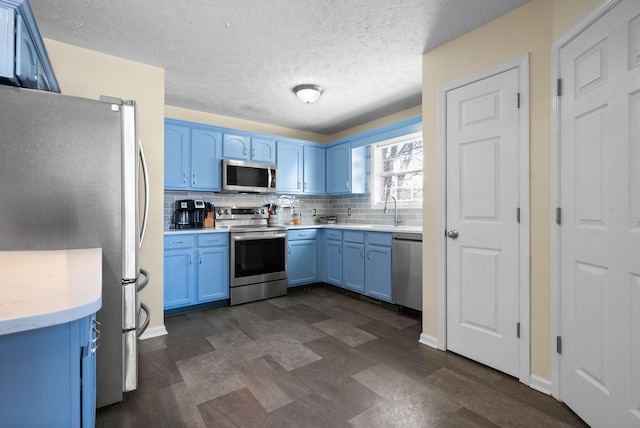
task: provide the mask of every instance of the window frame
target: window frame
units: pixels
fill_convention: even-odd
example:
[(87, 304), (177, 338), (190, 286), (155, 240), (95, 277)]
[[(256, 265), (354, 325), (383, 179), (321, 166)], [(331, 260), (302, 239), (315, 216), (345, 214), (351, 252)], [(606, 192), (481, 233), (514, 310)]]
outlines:
[[(385, 146), (401, 143), (410, 140), (423, 140), (423, 133), (420, 131), (415, 133), (407, 134), (378, 142), (371, 145), (371, 162), (370, 169), (371, 185), (370, 204), (372, 209), (382, 209), (384, 206), (384, 201), (377, 201), (380, 197), (380, 180), (383, 175), (380, 170), (382, 160), (380, 158), (381, 148)], [(423, 199), (418, 200), (406, 201), (397, 201), (398, 208), (422, 208), (422, 203)], [(419, 170), (424, 178), (424, 158), (423, 160), (423, 167)], [(391, 195), (395, 196), (397, 192), (393, 191)], [(423, 158), (424, 156), (424, 142), (423, 144)], [(398, 175), (396, 173), (390, 175)]]

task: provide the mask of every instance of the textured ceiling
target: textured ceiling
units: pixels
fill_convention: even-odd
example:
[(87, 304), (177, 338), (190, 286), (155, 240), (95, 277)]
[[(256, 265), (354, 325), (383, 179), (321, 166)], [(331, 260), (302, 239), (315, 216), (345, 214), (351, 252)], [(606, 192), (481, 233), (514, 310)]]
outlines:
[[(165, 103), (170, 105), (329, 135), (396, 112), (421, 104), (421, 57), (423, 53), (525, 3), (527, 0), (167, 0), (160, 1), (121, 0), (30, 0), (43, 37), (144, 63), (165, 69), (166, 88)], [(326, 89), (316, 104), (302, 104), (292, 92), (292, 87), (302, 83), (319, 84)]]

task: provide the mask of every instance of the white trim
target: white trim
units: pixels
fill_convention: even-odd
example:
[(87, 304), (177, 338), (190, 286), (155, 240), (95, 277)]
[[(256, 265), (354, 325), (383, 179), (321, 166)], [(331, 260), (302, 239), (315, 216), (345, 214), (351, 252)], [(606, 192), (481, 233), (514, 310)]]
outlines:
[(139, 340), (144, 340), (148, 339), (165, 335), (169, 334), (168, 333), (164, 325), (160, 326), (147, 329), (139, 338)]
[(551, 385), (552, 387), (551, 381), (536, 375), (531, 374), (530, 378), (530, 382), (529, 387), (539, 392), (543, 393), (547, 395), (551, 395)]
[(438, 346), (438, 339), (435, 337), (423, 333), (420, 334), (419, 343), (420, 343), (435, 349), (439, 349)]
[(520, 126), (519, 133), (519, 204), (521, 211), (521, 221), (519, 226), (520, 238), (520, 294), (519, 310), (520, 314), (520, 338), (519, 381), (528, 385), (530, 381), (530, 215), (529, 134), (530, 99), (529, 78), (529, 55), (525, 54), (441, 86), (438, 97), (438, 149), (438, 254), (437, 282), (438, 290), (438, 348), (446, 351), (446, 321), (447, 317), (446, 304), (446, 259), (447, 243), (444, 234), (446, 226), (446, 93), (450, 91), (486, 78), (514, 69), (518, 70), (518, 88), (521, 102), (518, 117)]
[(550, 347), (552, 355), (552, 367), (550, 391), (554, 398), (561, 400), (560, 381), (560, 358), (556, 351), (556, 337), (560, 335), (560, 293), (559, 280), (560, 276), (559, 261), (559, 226), (555, 223), (556, 209), (560, 203), (560, 130), (559, 126), (560, 116), (560, 101), (556, 94), (556, 82), (560, 76), (559, 63), (560, 50), (605, 14), (623, 0), (604, 0), (601, 4), (570, 29), (561, 37), (553, 43), (551, 51), (551, 98), (552, 102), (551, 147), (551, 211), (550, 215), (553, 220), (551, 226), (551, 334)]

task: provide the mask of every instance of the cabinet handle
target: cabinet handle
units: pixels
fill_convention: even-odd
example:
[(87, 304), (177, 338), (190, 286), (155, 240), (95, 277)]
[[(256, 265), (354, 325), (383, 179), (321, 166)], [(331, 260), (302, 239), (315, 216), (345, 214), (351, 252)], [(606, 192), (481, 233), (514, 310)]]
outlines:
[(301, 182), (299, 181), (298, 180), (297, 189), (300, 189), (301, 185)]
[(255, 157), (255, 149), (252, 149), (252, 158)]
[(183, 183), (187, 184), (186, 183), (186, 173), (183, 173)]
[(367, 254), (367, 260), (370, 260), (370, 251), (368, 251)]
[(338, 254), (341, 255), (341, 247), (338, 247)]
[(202, 264), (202, 256), (200, 253), (199, 258), (199, 264)]
[(346, 183), (346, 187), (349, 191), (350, 187), (350, 181), (349, 179)]
[(288, 254), (291, 254), (291, 247), (292, 246), (288, 245)]
[(208, 239), (207, 242), (217, 242), (220, 240), (216, 239)]
[(363, 250), (361, 247), (360, 254), (361, 258), (363, 258)]
[(247, 150), (245, 147), (243, 150), (243, 155), (247, 155)]
[(304, 234), (300, 234), (297, 236), (302, 237), (306, 237), (307, 235), (305, 232)]
[(182, 241), (170, 241), (170, 244), (181, 244), (184, 242)]
[(307, 190), (308, 187), (307, 182), (304, 182), (304, 190)]
[(100, 322), (94, 319), (93, 321), (92, 330), (95, 334), (95, 337), (92, 338), (90, 342), (91, 342), (90, 353), (95, 354), (97, 349), (99, 345), (101, 334), (99, 327), (100, 329)]
[(192, 184), (195, 185), (196, 183), (196, 174), (193, 174), (193, 180)]
[(191, 266), (192, 262), (192, 256), (193, 255), (189, 254), (189, 263)]

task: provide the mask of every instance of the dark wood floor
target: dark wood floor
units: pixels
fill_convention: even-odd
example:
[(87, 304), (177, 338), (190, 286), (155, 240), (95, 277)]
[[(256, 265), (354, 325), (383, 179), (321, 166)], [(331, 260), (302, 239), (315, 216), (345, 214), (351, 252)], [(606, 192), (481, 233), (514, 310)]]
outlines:
[(97, 427), (472, 427), (586, 427), (584, 423), (564, 405), (521, 384), (513, 378), (449, 352), (438, 351), (417, 343), (422, 328), (419, 319), (324, 288), (315, 288), (279, 298), (232, 307), (215, 308), (169, 317), (165, 320), (168, 335), (139, 342), (139, 389), (126, 395), (123, 402), (98, 410)]

